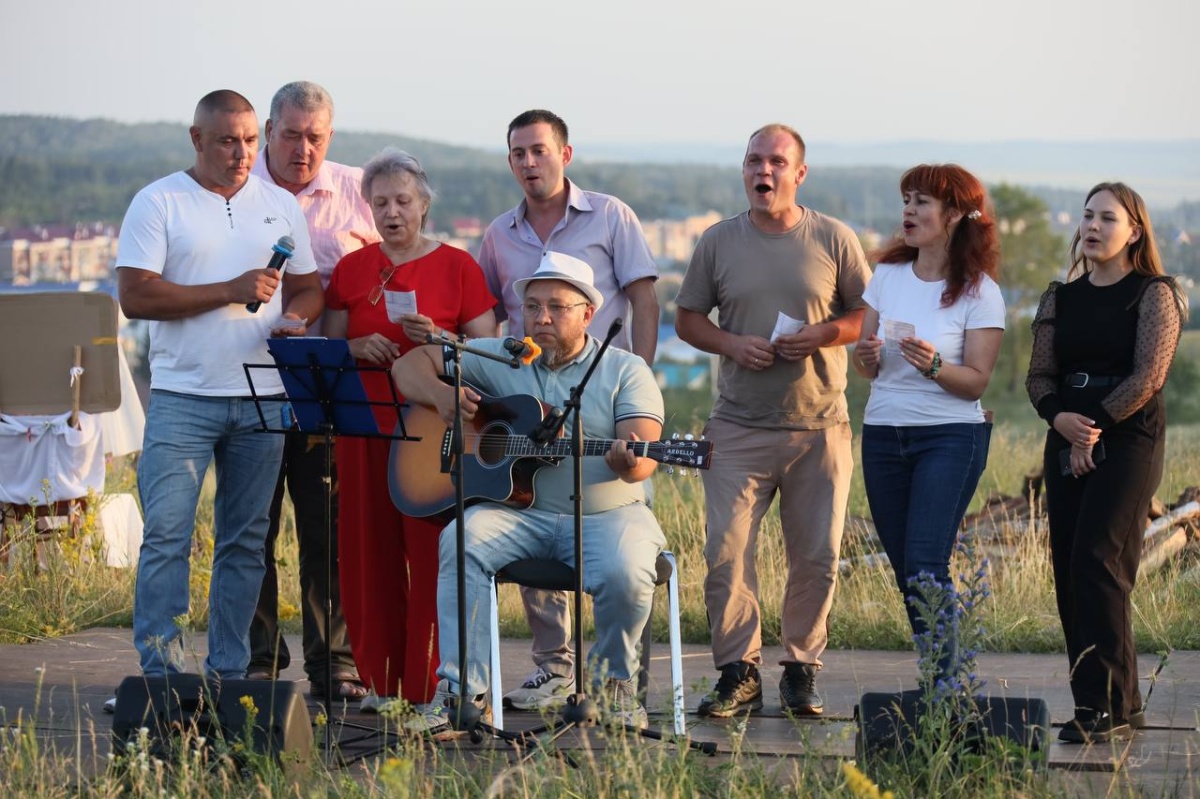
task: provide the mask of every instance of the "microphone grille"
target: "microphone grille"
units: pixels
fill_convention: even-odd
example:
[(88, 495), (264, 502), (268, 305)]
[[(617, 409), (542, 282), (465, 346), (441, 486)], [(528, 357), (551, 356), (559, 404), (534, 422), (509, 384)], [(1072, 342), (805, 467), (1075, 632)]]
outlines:
[(289, 251), (294, 250), (296, 245), (292, 237), (287, 235), (284, 235), (279, 238), (276, 245)]

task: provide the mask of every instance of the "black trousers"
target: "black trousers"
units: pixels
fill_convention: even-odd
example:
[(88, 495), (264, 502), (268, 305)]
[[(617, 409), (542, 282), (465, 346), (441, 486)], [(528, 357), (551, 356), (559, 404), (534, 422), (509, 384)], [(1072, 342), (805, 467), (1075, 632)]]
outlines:
[(311, 683), (322, 686), (325, 676), (325, 608), (327, 596), (332, 602), (330, 641), (332, 674), (357, 675), (341, 606), (337, 558), (337, 486), (335, 465), (332, 502), (332, 583), (327, 582), (326, 564), (325, 491), (323, 483), (326, 447), (322, 437), (292, 431), (286, 435), (284, 455), (270, 510), (270, 524), (265, 549), (265, 573), (254, 618), (250, 630), (251, 657), (249, 671), (279, 672), (289, 666), (291, 655), (278, 627), (278, 581), (275, 555), (285, 484), (293, 502), (298, 536), (304, 667)]
[(1164, 401), (1158, 393), (1142, 409), (1103, 433), (1107, 457), (1094, 471), (1080, 478), (1060, 475), (1059, 453), (1070, 444), (1051, 428), (1044, 451), (1044, 478), (1057, 602), (1071, 668), (1070, 682), (1076, 707), (1109, 712), (1121, 720), (1142, 706), (1133, 638), (1131, 596), (1139, 565), (1149, 505), (1163, 475), (1166, 425)]

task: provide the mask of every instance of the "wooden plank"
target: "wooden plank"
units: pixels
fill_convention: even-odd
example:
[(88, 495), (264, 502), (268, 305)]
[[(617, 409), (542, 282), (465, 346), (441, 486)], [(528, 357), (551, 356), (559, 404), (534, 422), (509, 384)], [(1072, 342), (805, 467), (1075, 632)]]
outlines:
[[(824, 719), (792, 721), (780, 713), (778, 689), (783, 651), (775, 646), (763, 651), (764, 710), (745, 721), (700, 719), (693, 713), (702, 693), (717, 678), (708, 646), (690, 645), (684, 647), (684, 683), (687, 687), (688, 725), (692, 739), (718, 743), (719, 755), (711, 763), (728, 762), (732, 752), (750, 753), (783, 764), (792, 758), (816, 755), (831, 764), (854, 755), (853, 707), (866, 691), (894, 691), (915, 686), (917, 661), (911, 652), (837, 650), (825, 653), (817, 684), (827, 707)], [(137, 659), (129, 629), (96, 629), (34, 644), (0, 646), (0, 706), (7, 724), (21, 716), (34, 719), (39, 737), (51, 748), (79, 756), (81, 763), (103, 768), (111, 719), (99, 709), (123, 677), (137, 672)], [(1151, 691), (1150, 677), (1161, 660), (1153, 653), (1139, 656), (1139, 667), (1150, 726), (1122, 744), (1086, 746), (1053, 743), (1048, 752), (1049, 767), (1084, 785), (1129, 783), (1131, 796), (1146, 786), (1169, 786), (1200, 771), (1200, 733), (1196, 729), (1196, 710), (1200, 705), (1200, 652), (1171, 652)], [(1073, 712), (1064, 654), (1016, 654), (982, 654), (978, 667), (991, 695), (1045, 698), (1057, 727), (1049, 732), (1052, 741)], [(373, 754), (380, 744), (395, 740), (372, 734), (386, 724), (375, 715), (360, 714), (353, 705), (335, 716), (368, 729), (336, 728), (347, 756)], [(648, 703), (653, 726), (670, 726), (666, 700), (669, 681), (666, 646), (656, 646), (651, 665), (651, 695)], [(504, 765), (516, 756), (506, 744), (490, 740), (475, 743), (465, 740), (438, 747), (444, 754)], [(644, 745), (594, 729), (568, 733), (556, 744), (566, 751)], [(529, 668), (529, 640), (503, 640), (501, 649), (508, 683), (515, 684)], [(192, 634), (188, 644), (190, 666), (196, 669), (205, 653), (204, 634)], [(537, 714), (505, 713), (509, 729), (526, 729), (541, 722)], [(283, 675), (303, 683), (303, 667), (295, 662)], [(299, 637), (289, 636), (289, 645), (300, 651)], [(321, 706), (308, 702), (314, 717)]]

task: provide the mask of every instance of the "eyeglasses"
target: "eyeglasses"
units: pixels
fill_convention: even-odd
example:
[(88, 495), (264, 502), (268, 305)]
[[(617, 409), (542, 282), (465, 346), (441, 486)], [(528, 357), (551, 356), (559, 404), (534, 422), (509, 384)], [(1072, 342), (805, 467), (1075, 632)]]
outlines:
[(398, 267), (394, 264), (380, 271), (380, 284), (374, 287), (368, 296), (369, 303), (373, 306), (378, 304), (379, 300), (383, 297), (386, 286), (393, 276)]
[(544, 312), (548, 312), (551, 317), (556, 318), (560, 318), (573, 308), (590, 304), (587, 302), (582, 302), (570, 304), (551, 303), (545, 306), (535, 303), (530, 302), (522, 304), (522, 310), (525, 317), (532, 318), (540, 318)]

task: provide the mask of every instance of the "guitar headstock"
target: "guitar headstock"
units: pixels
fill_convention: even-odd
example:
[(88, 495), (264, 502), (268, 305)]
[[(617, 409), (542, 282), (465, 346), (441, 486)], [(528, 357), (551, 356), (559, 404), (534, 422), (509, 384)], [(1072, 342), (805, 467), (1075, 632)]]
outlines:
[(695, 475), (700, 470), (710, 468), (714, 446), (712, 442), (705, 440), (702, 436), (698, 439), (691, 434), (681, 436), (676, 432), (668, 439), (652, 443), (649, 448), (648, 456), (668, 466), (667, 473), (674, 474), (677, 468), (686, 476), (690, 468)]

